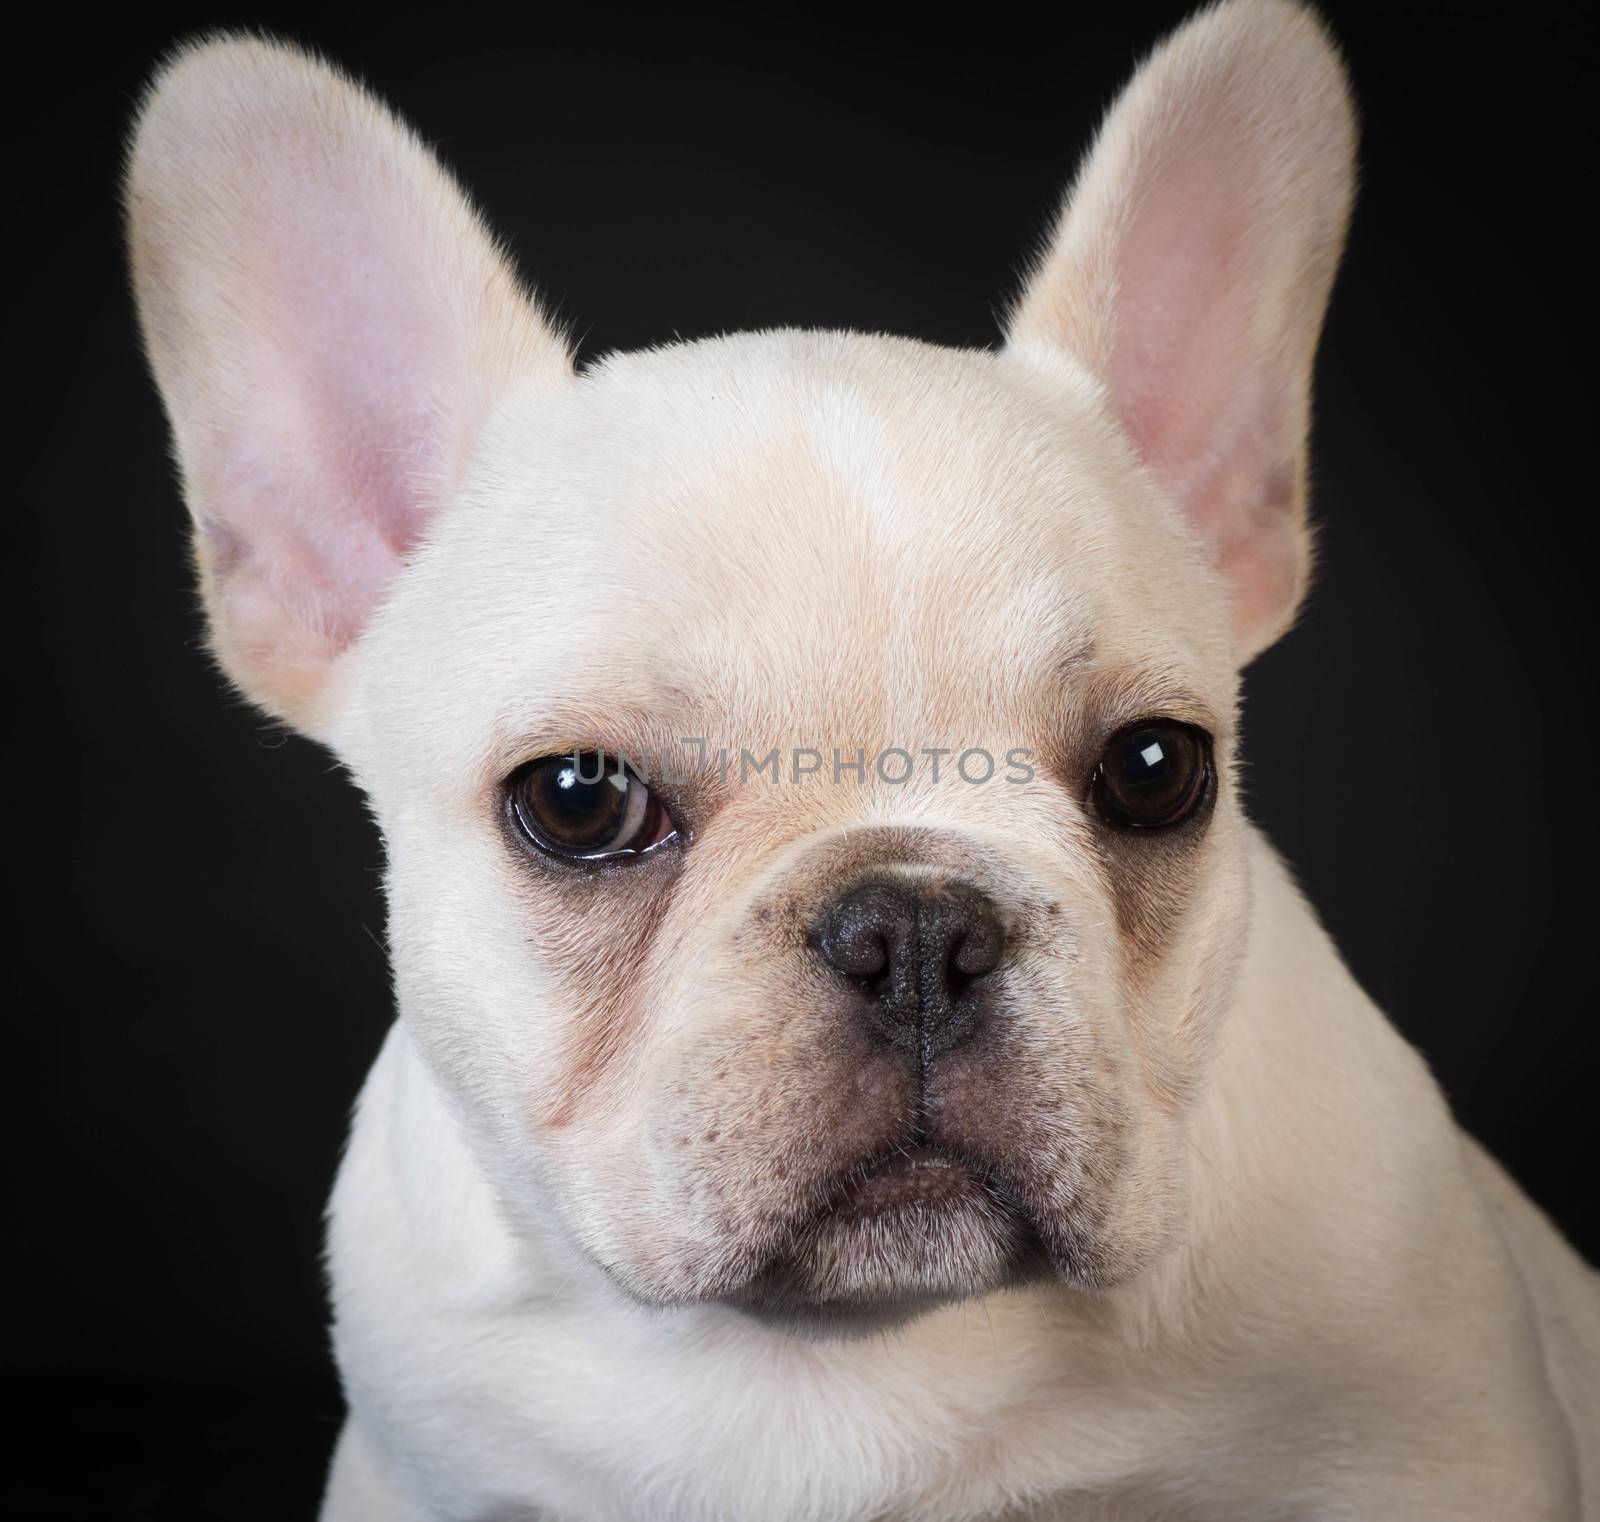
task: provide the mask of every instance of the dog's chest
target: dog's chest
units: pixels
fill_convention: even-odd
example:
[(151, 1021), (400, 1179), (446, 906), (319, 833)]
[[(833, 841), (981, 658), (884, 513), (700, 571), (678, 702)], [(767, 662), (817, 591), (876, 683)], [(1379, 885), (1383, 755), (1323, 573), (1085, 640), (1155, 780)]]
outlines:
[[(966, 1359), (889, 1338), (860, 1348), (860, 1367), (842, 1370), (836, 1358), (773, 1356), (762, 1346), (662, 1344), (651, 1325), (596, 1329), (592, 1322), (536, 1317), (491, 1329), (440, 1322), (409, 1344), (416, 1377), (389, 1378), (384, 1398), (394, 1424), (391, 1441), (426, 1469), (423, 1485), (443, 1515), (609, 1522), (646, 1517), (696, 1522), (757, 1515), (769, 1522), (1019, 1522), (1171, 1519), (1171, 1509), (1140, 1506), (1132, 1488), (1153, 1466), (1192, 1445), (1188, 1420), (1133, 1399), (1107, 1380), (1096, 1397), (1048, 1375), (1045, 1337), (1023, 1348), (1009, 1316), (999, 1328), (975, 1305), (958, 1335), (971, 1343)], [(1019, 1494), (1050, 1498), (1018, 1507)]]

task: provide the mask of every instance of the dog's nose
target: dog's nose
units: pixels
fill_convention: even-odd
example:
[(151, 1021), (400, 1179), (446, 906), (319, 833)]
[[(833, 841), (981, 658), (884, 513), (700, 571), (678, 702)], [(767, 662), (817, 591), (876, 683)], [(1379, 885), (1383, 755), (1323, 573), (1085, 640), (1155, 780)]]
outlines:
[(930, 1058), (969, 1039), (982, 1021), (988, 994), (982, 981), (1001, 964), (1007, 931), (992, 901), (979, 890), (963, 882), (928, 885), (876, 879), (852, 886), (820, 918), (817, 945), (826, 964), (867, 993), (866, 1017), (876, 1033), (893, 1044)]

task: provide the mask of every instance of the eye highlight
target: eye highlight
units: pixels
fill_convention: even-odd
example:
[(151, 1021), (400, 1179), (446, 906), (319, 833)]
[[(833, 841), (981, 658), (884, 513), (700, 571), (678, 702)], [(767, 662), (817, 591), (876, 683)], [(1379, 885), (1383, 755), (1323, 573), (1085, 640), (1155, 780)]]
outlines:
[(678, 829), (669, 812), (637, 775), (599, 753), (581, 753), (542, 758), (523, 765), (506, 781), (507, 809), (520, 834), (542, 854), (568, 861), (595, 861), (639, 856), (678, 837)]
[(1100, 818), (1113, 825), (1129, 829), (1159, 829), (1177, 824), (1191, 815), (1206, 794), (1212, 770), (1210, 737), (1197, 727), (1174, 720), (1151, 719), (1126, 727), (1111, 738), (1092, 777), (1087, 800)]

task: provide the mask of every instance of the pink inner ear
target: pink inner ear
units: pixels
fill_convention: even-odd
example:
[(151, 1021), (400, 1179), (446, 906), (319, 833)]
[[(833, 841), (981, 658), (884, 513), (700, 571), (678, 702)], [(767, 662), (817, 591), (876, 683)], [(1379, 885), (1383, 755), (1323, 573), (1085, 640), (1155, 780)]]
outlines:
[(183, 47), (158, 77), (139, 117), (126, 180), (131, 260), (147, 347), (170, 413), (191, 511), (213, 649), (230, 676), (263, 707), (308, 728), (324, 723), (330, 663), (358, 636), (457, 481), (492, 396), (522, 373), (558, 384), (568, 368), (562, 346), (542, 323), (468, 203), (422, 143), (358, 85), (317, 59), (285, 44), (236, 33)]
[(1112, 390), (1123, 422), (1144, 458), (1211, 533), (1227, 533), (1231, 494), (1204, 491), (1203, 484), (1225, 468), (1264, 420), (1255, 417), (1259, 358), (1251, 293), (1257, 271), (1246, 253), (1252, 243), (1243, 222), (1227, 218), (1231, 187), (1205, 184), (1188, 172), (1179, 183), (1153, 187), (1134, 221), (1118, 258), (1116, 336), (1111, 371)]
[(1262, 192), (1261, 171), (1235, 140), (1231, 151), (1207, 145), (1201, 133), (1144, 188), (1117, 258), (1116, 330), (1110, 377), (1116, 407), (1136, 446), (1203, 536), (1229, 581), (1239, 630), (1266, 626), (1293, 602), (1299, 574), (1298, 524), (1292, 521), (1299, 449), (1295, 357), (1261, 251), (1270, 247), (1273, 207)]
[(1155, 51), (1111, 110), (1068, 204), (1055, 240), (1012, 319), (1013, 338), (1066, 344), (1104, 380), (1111, 405), (1146, 463), (1190, 521), (1228, 578), (1238, 655), (1252, 655), (1281, 630), (1292, 615), (1309, 553), (1304, 510), (1310, 367), (1352, 197), (1355, 124), (1338, 56), (1309, 8), (1271, 0), (1232, 0), (1204, 9)]
[(453, 471), (457, 442), (449, 434), (473, 422), (465, 377), (469, 333), (459, 331), (418, 265), (427, 253), (367, 187), (341, 183), (294, 186), (259, 228), (256, 248), (245, 252), (257, 300), (250, 387), (224, 450), (224, 483), (210, 499), (233, 546), (230, 569), (217, 568), (223, 597), (233, 601), (253, 645), (267, 657), (328, 660), (357, 636), (421, 534)]

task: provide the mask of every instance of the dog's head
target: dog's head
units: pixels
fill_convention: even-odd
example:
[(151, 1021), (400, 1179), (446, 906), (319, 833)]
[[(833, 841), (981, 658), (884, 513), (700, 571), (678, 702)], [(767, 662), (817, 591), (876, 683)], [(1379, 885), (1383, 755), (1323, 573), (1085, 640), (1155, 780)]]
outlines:
[(1310, 366), (1352, 195), (1353, 123), (1340, 66), (1312, 16), (1277, 0), (1233, 0), (1188, 24), (1150, 59), (1111, 114), (995, 352), (852, 334), (773, 331), (608, 357), (581, 375), (436, 160), (369, 96), (327, 66), (276, 42), (223, 38), (181, 52), (142, 109), (127, 180), (133, 267), (148, 350), (172, 419), (215, 654), (260, 705), (335, 747), (369, 793), (385, 833), (401, 1016), (443, 1082), (513, 1224), (556, 1219), (629, 1293), (659, 1304), (721, 1299), (768, 1311), (899, 1312), (1043, 1273), (1093, 1287), (1133, 1274), (1169, 1239), (1184, 1210), (1189, 1116), (1239, 958), (1249, 890), (1233, 745), (1237, 670), (1291, 620), (1308, 572), (1305, 444)]

